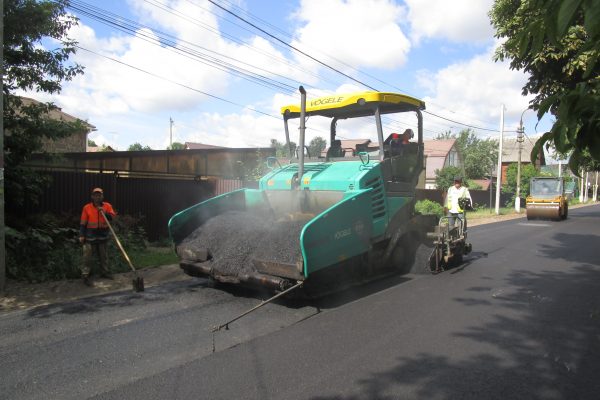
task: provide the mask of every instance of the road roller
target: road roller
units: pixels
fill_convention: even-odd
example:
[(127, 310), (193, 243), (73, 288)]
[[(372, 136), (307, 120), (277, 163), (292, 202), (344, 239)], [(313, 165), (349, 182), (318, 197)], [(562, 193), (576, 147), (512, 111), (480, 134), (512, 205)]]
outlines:
[(568, 202), (565, 193), (564, 179), (556, 177), (533, 177), (530, 182), (530, 193), (526, 199), (526, 215), (528, 220), (535, 219), (557, 220), (556, 221), (567, 219), (568, 214)]

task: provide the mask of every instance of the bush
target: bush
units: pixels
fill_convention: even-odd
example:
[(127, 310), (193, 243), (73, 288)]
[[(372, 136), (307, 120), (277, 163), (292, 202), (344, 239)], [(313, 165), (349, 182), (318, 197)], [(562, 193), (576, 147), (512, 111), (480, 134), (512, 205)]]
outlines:
[(46, 214), (37, 216), (34, 222), (29, 224), (24, 221), (21, 226), (15, 228), (7, 227), (5, 232), (6, 248), (6, 269), (8, 278), (33, 282), (79, 277), (79, 265), (81, 261), (81, 249), (78, 245), (78, 230), (72, 227), (64, 227), (55, 216)]
[[(82, 259), (82, 248), (79, 242), (78, 217), (70, 215), (57, 216), (52, 214), (44, 214), (30, 217), (20, 221), (13, 221), (13, 227), (6, 227), (5, 233), (6, 247), (6, 264), (7, 276), (12, 279), (33, 282), (41, 282), (55, 280), (79, 278)], [(146, 237), (144, 229), (139, 226), (140, 218), (128, 216), (118, 216), (112, 224), (121, 242), (127, 251), (134, 250), (142, 250), (146, 248)], [(124, 272), (129, 270), (129, 266), (121, 254), (114, 240), (110, 240), (108, 248), (109, 267), (114, 272)]]
[(427, 199), (425, 200), (421, 200), (416, 202), (415, 207), (415, 211), (421, 214), (426, 215), (435, 215), (439, 217), (443, 216), (444, 212), (443, 211), (443, 207), (438, 203)]

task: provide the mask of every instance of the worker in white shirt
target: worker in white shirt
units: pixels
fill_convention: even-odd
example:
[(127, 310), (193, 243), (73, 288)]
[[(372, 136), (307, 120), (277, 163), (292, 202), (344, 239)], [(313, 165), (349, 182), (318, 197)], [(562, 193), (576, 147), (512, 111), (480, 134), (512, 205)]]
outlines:
[(445, 211), (448, 217), (448, 223), (451, 230), (454, 226), (457, 217), (463, 221), (463, 229), (466, 233), (467, 227), (467, 222), (465, 217), (464, 210), (459, 203), (459, 199), (469, 199), (469, 208), (472, 204), (472, 200), (468, 188), (462, 185), (462, 177), (458, 176), (454, 176), (454, 185), (448, 188), (445, 204)]

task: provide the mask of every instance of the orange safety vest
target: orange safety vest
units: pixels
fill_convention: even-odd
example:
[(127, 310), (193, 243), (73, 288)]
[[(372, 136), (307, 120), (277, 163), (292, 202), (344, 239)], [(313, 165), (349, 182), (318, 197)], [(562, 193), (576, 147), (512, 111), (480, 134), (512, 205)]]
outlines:
[[(100, 212), (92, 202), (90, 202), (83, 207), (80, 222), (80, 236), (83, 236), (90, 240), (104, 240), (108, 238), (109, 229), (107, 224)], [(116, 215), (116, 214), (110, 203), (106, 202), (102, 202), (102, 207), (109, 220)]]

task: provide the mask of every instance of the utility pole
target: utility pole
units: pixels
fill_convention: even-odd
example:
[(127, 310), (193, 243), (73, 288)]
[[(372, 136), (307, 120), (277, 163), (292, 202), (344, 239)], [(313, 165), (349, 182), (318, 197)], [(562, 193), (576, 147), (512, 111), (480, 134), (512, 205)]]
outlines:
[[(0, 296), (4, 294), (6, 278), (5, 255), (5, 238), (4, 197), (4, 136), (3, 111), (0, 117)], [(4, 30), (3, 10), (4, 2), (0, 2), (0, 42), (4, 44), (3, 36)], [(3, 94), (0, 98), (0, 109), (4, 110), (3, 105)], [(3, 45), (0, 51), (0, 59), (3, 60)], [(3, 84), (2, 77), (0, 77), (0, 86), (3, 93)]]
[(489, 192), (489, 203), (490, 215), (492, 212), (492, 201), (493, 179), (493, 165), (491, 165), (490, 168), (490, 173)]
[(560, 179), (562, 176), (562, 160), (559, 159), (558, 162), (559, 165), (558, 176)]
[(521, 162), (522, 148), (524, 128), (523, 126), (522, 119), (521, 119), (519, 128), (518, 129), (517, 143), (518, 149), (517, 179), (516, 194), (515, 203), (515, 211), (520, 214), (520, 198), (521, 176)]
[(174, 122), (172, 118), (170, 116), (170, 141), (169, 148), (172, 149), (172, 131)]
[(598, 187), (599, 173), (600, 172), (596, 171), (595, 178), (595, 184), (593, 187), (593, 201), (596, 202), (598, 198)]
[(580, 203), (583, 203), (584, 201), (584, 171), (585, 170), (581, 169), (580, 178), (579, 177), (580, 183), (580, 188), (579, 199)]
[(586, 171), (585, 180), (585, 187), (584, 202), (587, 202), (589, 199), (588, 195), (589, 183), (589, 173), (590, 172)]
[(503, 143), (504, 121), (504, 112), (505, 108), (503, 103), (501, 106), (500, 127), (500, 134), (498, 155), (497, 174), (496, 200), (495, 211), (498, 216), (500, 213), (499, 209), (500, 201), (500, 192), (502, 181), (502, 161)]

